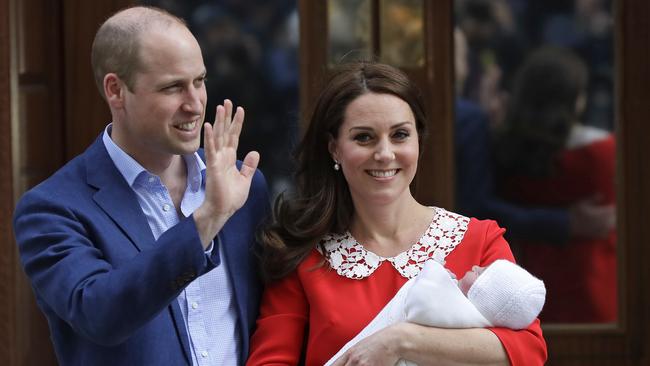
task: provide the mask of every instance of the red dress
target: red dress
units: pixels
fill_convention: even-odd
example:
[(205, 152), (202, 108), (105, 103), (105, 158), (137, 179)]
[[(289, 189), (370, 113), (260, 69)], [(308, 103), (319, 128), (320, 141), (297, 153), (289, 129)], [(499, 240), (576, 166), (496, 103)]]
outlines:
[[(616, 233), (613, 229), (605, 239), (571, 239), (564, 245), (526, 242), (517, 243), (521, 248), (518, 257), (520, 264), (536, 276), (544, 280), (547, 290), (547, 300), (539, 317), (545, 322), (612, 322), (616, 320), (617, 312), (617, 280)], [(546, 179), (533, 179), (526, 177), (510, 177), (503, 187), (508, 196), (518, 202), (533, 205), (567, 207), (581, 200), (599, 197), (602, 204), (615, 204), (615, 158), (616, 154), (615, 139), (611, 134), (589, 127), (577, 126), (572, 132), (568, 148), (562, 153), (556, 174)]]
[[(508, 245), (502, 236), (504, 231), (495, 222), (470, 219), (437, 208), (437, 213), (429, 229), (411, 249), (393, 258), (383, 258), (365, 250), (350, 234), (329, 236), (325, 239), (330, 257), (330, 265), (322, 265), (324, 257), (316, 250), (289, 276), (268, 286), (263, 296), (256, 330), (251, 340), (251, 353), (247, 365), (297, 365), (303, 351), (306, 365), (323, 365), (371, 321), (409, 278), (417, 275), (426, 259), (436, 256), (445, 258), (447, 267), (460, 278), (474, 265), (485, 266), (500, 258), (514, 260)], [(546, 347), (538, 319), (529, 328), (518, 331), (502, 328), (491, 328), (503, 344), (512, 365), (542, 365), (547, 357)]]

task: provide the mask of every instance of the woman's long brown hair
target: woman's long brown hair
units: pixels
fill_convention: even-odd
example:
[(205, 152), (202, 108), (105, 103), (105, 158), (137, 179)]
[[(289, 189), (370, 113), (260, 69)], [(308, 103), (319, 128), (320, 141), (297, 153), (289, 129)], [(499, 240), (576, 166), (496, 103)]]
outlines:
[(338, 136), (346, 108), (354, 100), (365, 93), (389, 94), (399, 97), (409, 105), (414, 115), (420, 144), (425, 134), (426, 125), (424, 108), (419, 91), (403, 72), (389, 65), (366, 61), (361, 61), (338, 66), (331, 75), (329, 80), (318, 98), (306, 132), (294, 155), (297, 162), (297, 169), (295, 175), (295, 192), (290, 195), (282, 193), (277, 199), (274, 205), (272, 221), (258, 234), (258, 239), (261, 244), (261, 262), (263, 278), (267, 281), (277, 280), (287, 275), (297, 267), (318, 244), (319, 240), (327, 233), (341, 233), (348, 229), (354, 212), (354, 208), (347, 183), (342, 173), (333, 169), (333, 161), (328, 150), (329, 140)]

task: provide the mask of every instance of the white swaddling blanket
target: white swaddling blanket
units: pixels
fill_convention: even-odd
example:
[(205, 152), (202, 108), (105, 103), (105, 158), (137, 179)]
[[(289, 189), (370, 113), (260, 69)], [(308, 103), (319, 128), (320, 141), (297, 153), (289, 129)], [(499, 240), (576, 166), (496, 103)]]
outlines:
[[(327, 362), (325, 366), (331, 365), (349, 349), (361, 340), (390, 325), (405, 321), (427, 326), (446, 328), (484, 328), (492, 325), (476, 308), (462, 292), (453, 278), (441, 264), (434, 260), (429, 260), (424, 265), (419, 275), (407, 281), (390, 301), (368, 325)], [(412, 362), (402, 359), (396, 364), (400, 366), (415, 366)]]

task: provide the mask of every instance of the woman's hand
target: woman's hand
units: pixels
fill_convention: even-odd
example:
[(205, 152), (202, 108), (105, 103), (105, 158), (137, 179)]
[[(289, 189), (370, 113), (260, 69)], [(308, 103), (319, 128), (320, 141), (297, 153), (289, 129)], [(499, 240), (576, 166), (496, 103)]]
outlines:
[(509, 365), (508, 357), (498, 337), (491, 330), (484, 328), (448, 329), (424, 326), (407, 322), (401, 322), (385, 328), (359, 342), (345, 353), (332, 366), (355, 365), (376, 365), (393, 366), (401, 359), (410, 361), (421, 366), (428, 365)]
[(399, 353), (399, 342), (398, 327), (394, 325), (383, 329), (362, 340), (352, 347), (337, 360), (332, 366), (357, 365), (379, 365), (394, 366), (400, 358)]

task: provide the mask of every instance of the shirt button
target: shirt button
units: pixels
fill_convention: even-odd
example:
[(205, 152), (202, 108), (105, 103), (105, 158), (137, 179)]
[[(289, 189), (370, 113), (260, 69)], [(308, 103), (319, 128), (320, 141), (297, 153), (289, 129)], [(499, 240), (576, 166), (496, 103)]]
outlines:
[(163, 211), (167, 212), (168, 211), (170, 210), (171, 206), (168, 204), (164, 204), (162, 207)]
[(152, 183), (155, 181), (155, 178), (152, 176), (151, 175), (148, 179), (149, 182)]
[(193, 302), (192, 305), (191, 305), (193, 309), (197, 309), (198, 308), (198, 304), (197, 302)]
[(205, 358), (206, 357), (208, 356), (208, 352), (206, 351), (202, 351), (201, 356)]

